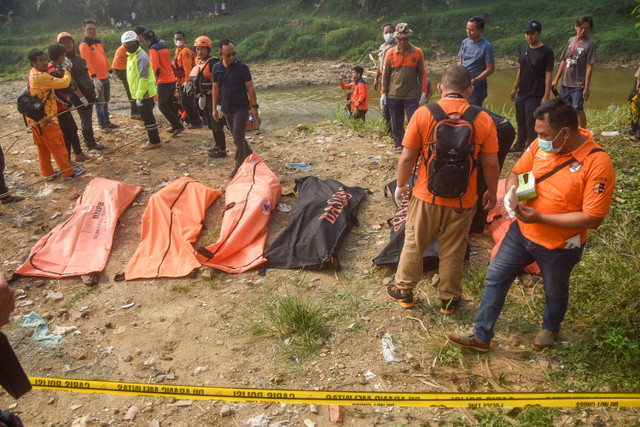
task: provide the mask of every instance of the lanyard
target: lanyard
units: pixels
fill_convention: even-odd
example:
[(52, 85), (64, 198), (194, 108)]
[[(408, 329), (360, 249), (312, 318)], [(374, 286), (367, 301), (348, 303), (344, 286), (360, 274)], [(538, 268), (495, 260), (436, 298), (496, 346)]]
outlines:
[(576, 50), (584, 40), (584, 38), (583, 37), (576, 45), (577, 39), (574, 41), (574, 45), (571, 50), (570, 53), (570, 57), (572, 57)]

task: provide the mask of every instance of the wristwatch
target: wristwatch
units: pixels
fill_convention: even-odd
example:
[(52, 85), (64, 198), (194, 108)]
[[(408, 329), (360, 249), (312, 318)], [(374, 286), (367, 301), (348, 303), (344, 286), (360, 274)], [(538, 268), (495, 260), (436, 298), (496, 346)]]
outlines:
[(259, 105), (257, 104), (255, 104), (250, 107), (254, 108), (259, 108)]

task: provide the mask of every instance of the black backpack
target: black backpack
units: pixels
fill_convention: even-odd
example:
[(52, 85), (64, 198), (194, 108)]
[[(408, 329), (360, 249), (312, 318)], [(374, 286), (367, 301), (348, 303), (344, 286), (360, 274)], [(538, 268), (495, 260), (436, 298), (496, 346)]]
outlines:
[[(45, 116), (45, 104), (51, 94), (51, 90), (43, 102), (36, 97), (33, 97), (29, 92), (27, 87), (18, 98), (17, 101), (17, 108), (20, 113), (29, 118), (37, 122), (41, 121)], [(26, 118), (25, 121), (26, 124)]]
[(470, 105), (463, 114), (453, 113), (447, 115), (437, 103), (431, 103), (427, 105), (436, 122), (434, 126), (429, 144), (428, 154), (425, 158), (425, 165), (428, 173), (427, 188), (435, 196), (447, 198), (460, 198), (466, 193), (471, 174), (476, 166), (475, 151), (475, 129), (473, 123), (476, 117), (482, 110), (478, 107)]

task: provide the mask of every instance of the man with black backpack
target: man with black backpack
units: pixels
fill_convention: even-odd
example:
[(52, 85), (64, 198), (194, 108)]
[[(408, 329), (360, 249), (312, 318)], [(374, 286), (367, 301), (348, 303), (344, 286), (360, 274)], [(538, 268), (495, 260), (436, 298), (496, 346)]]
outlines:
[[(562, 322), (568, 307), (570, 276), (575, 265), (580, 261), (589, 229), (597, 229), (607, 214), (614, 194), (615, 174), (611, 160), (606, 152), (594, 142), (592, 133), (579, 127), (578, 113), (567, 99), (555, 98), (542, 105), (534, 112), (535, 126), (538, 136), (514, 166), (506, 178), (504, 204), (506, 211), (518, 220), (511, 223), (497, 253), (487, 268), (483, 294), (473, 331), (461, 333), (448, 333), (447, 337), (453, 344), (483, 352), (489, 351), (495, 324), (501, 312), (509, 289), (517, 274), (526, 266), (535, 261), (539, 266), (543, 280), (545, 304), (541, 330), (532, 341), (533, 348), (540, 350), (553, 346), (558, 338)], [(535, 179), (535, 195), (519, 204), (516, 189), (521, 174), (531, 174)]]
[(434, 235), (438, 237), (441, 313), (452, 314), (459, 303), (462, 293), (461, 281), (469, 228), (474, 212), (476, 200), (477, 164), (481, 162), (488, 189), (483, 196), (483, 207), (488, 210), (495, 205), (499, 170), (497, 153), (498, 144), (495, 126), (490, 116), (478, 107), (469, 105), (467, 99), (473, 91), (470, 72), (463, 66), (454, 64), (445, 70), (438, 88), (442, 100), (418, 109), (409, 123), (403, 142), (404, 148), (399, 160), (395, 197), (399, 206), (408, 191), (407, 182), (412, 174), (416, 161), (420, 160), (417, 179), (413, 188), (407, 214), (405, 239), (394, 283), (390, 284), (387, 289), (388, 296), (399, 303), (402, 308), (410, 308), (414, 306), (413, 290), (423, 274), (423, 253)]

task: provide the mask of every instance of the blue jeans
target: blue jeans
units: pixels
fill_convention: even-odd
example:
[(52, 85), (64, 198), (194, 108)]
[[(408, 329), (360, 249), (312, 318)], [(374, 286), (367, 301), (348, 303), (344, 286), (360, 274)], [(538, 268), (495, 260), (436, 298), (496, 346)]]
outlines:
[(404, 122), (406, 111), (407, 121), (408, 123), (412, 116), (419, 106), (418, 99), (398, 99), (388, 98), (387, 101), (391, 118), (391, 122), (392, 136), (396, 147), (402, 146), (402, 141), (405, 133)]
[(584, 110), (584, 99), (583, 95), (584, 87), (568, 87), (561, 84), (561, 88), (559, 96), (572, 103), (572, 104), (576, 110), (580, 111)]
[(474, 332), (477, 338), (488, 343), (492, 340), (494, 333), (493, 329), (503, 307), (507, 293), (517, 274), (526, 266), (534, 261), (538, 263), (542, 276), (545, 295), (545, 310), (543, 316), (542, 328), (554, 332), (560, 331), (561, 323), (567, 310), (569, 293), (569, 280), (573, 267), (580, 261), (584, 246), (572, 249), (559, 249), (551, 250), (529, 240), (522, 235), (518, 221), (514, 221), (511, 225), (503, 240), (498, 252), (487, 268), (484, 291), (477, 317)]
[(488, 95), (488, 83), (480, 83), (475, 85), (473, 91), (471, 95), (468, 99), (469, 104), (477, 106), (482, 107), (484, 101)]
[(99, 91), (99, 94), (96, 100), (95, 110), (99, 126), (102, 129), (106, 128), (110, 123), (108, 107), (108, 103), (110, 100), (110, 83), (109, 78), (104, 80), (100, 80), (102, 84), (102, 90)]

